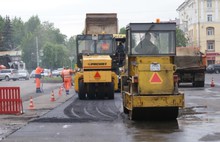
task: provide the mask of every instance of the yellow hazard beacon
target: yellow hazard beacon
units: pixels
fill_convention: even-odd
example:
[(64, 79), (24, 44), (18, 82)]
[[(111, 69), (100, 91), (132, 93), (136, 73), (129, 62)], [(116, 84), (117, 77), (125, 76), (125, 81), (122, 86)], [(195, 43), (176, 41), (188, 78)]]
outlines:
[(177, 119), (179, 112), (179, 108), (184, 107), (184, 93), (179, 91), (178, 90), (178, 77), (174, 75), (176, 68), (174, 62), (174, 58), (176, 54), (175, 45), (176, 38), (175, 34), (176, 24), (174, 23), (130, 23), (126, 28), (126, 41), (128, 41), (126, 46), (127, 56), (126, 68), (127, 72), (122, 76), (121, 81), (121, 90), (123, 102), (123, 109), (124, 113), (128, 114), (129, 118), (133, 120), (144, 119), (163, 119), (161, 120), (170, 119)]

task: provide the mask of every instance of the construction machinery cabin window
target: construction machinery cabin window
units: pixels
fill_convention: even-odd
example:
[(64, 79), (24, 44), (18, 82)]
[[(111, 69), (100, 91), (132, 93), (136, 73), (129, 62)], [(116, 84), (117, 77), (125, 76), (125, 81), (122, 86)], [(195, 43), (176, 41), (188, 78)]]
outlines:
[(78, 35), (77, 37), (78, 53), (87, 54), (98, 54), (102, 55), (105, 54), (109, 54), (107, 55), (113, 54), (113, 46), (112, 41), (113, 43), (113, 39), (112, 35), (99, 35), (95, 38), (94, 39), (94, 35)]
[(133, 45), (129, 47), (131, 47), (131, 54), (138, 55), (144, 54), (145, 55), (159, 55), (174, 54), (175, 52), (175, 32), (171, 31), (158, 31), (146, 31), (144, 32), (132, 32), (131, 35), (131, 45)]

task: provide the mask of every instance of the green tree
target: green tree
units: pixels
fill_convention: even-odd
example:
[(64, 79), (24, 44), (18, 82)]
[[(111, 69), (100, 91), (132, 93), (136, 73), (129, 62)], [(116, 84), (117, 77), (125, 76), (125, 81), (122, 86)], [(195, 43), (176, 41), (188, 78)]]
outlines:
[[(38, 31), (40, 30), (41, 26), (40, 21), (38, 17), (39, 16), (32, 16), (28, 21), (24, 23), (24, 31), (25, 35), (21, 42), (22, 56), (22, 60), (26, 63), (26, 67), (29, 69), (35, 69), (37, 65), (37, 58), (36, 41), (36, 37), (38, 37)], [(38, 41), (39, 51), (43, 45), (42, 44), (41, 40)]]
[(68, 60), (69, 60), (68, 58), (67, 51), (65, 47), (59, 44), (46, 43), (43, 48), (43, 54), (44, 54), (42, 58), (42, 66), (45, 67), (52, 69), (57, 68), (68, 65)]
[(14, 46), (12, 38), (12, 34), (13, 30), (10, 18), (7, 16), (6, 17), (5, 22), (2, 30), (3, 44), (3, 48), (1, 48), (1, 51), (6, 51), (14, 49)]
[(70, 38), (66, 44), (68, 51), (69, 51), (68, 54), (69, 57), (72, 56), (74, 57), (73, 64), (77, 63), (76, 62), (77, 55), (76, 54), (76, 40), (75, 36), (74, 36), (70, 37)]
[[(54, 27), (53, 23), (45, 22), (44, 21), (42, 25), (39, 19), (36, 15), (36, 17), (31, 17), (24, 25), (25, 33), (26, 35), (24, 39), (23, 39), (21, 43), (23, 54), (22, 58), (24, 62), (26, 62), (28, 68), (34, 69), (37, 65), (37, 53), (36, 44), (38, 44), (38, 52), (43, 51), (44, 55), (43, 57), (39, 57), (43, 60), (40, 64), (46, 68), (54, 68), (59, 67), (66, 63), (65, 59), (63, 58), (63, 54), (60, 54), (64, 52), (65, 51), (62, 51), (64, 49), (65, 41), (66, 36), (60, 33), (60, 30), (55, 28)], [(52, 55), (56, 62), (58, 58), (60, 60), (56, 63), (53, 62), (50, 60)], [(51, 53), (50, 55), (50, 50), (47, 48), (51, 48)], [(57, 48), (61, 48), (62, 50), (61, 51)], [(58, 54), (52, 53), (56, 51), (56, 52)], [(38, 39), (36, 42), (36, 38)], [(47, 56), (49, 57), (45, 57), (45, 56)]]
[(0, 32), (2, 32), (4, 24), (5, 24), (5, 21), (3, 17), (2, 18), (0, 14)]
[(4, 20), (1, 16), (0, 14), (0, 51), (3, 47), (3, 40), (2, 31), (4, 23)]
[(21, 43), (22, 53), (22, 59), (26, 64), (26, 68), (29, 69), (35, 69), (37, 66), (37, 62), (36, 47), (36, 39), (35, 35), (31, 34), (33, 33), (30, 33), (26, 34)]
[[(13, 50), (15, 46), (17, 48), (22, 49), (22, 59), (26, 64), (26, 68), (30, 70), (31, 69), (35, 69), (37, 65), (37, 51), (36, 44), (38, 44), (38, 53), (43, 50), (44, 56), (40, 57), (43, 61), (39, 64), (45, 68), (49, 68), (53, 69), (67, 65), (71, 65), (70, 64), (69, 56), (75, 56), (76, 45), (74, 36), (68, 40), (66, 35), (62, 34), (58, 28), (55, 28), (53, 23), (46, 21), (42, 23), (37, 15), (29, 18), (28, 22), (23, 22), (21, 19), (16, 17), (10, 21), (10, 19), (6, 17), (5, 19), (0, 16), (0, 41), (4, 39), (4, 40), (8, 39), (9, 45), (13, 45)], [(0, 45), (0, 50), (3, 50), (3, 46)], [(38, 41), (35, 41), (37, 37)], [(7, 30), (7, 35), (5, 34)], [(3, 42), (6, 43), (8, 42)]]
[(119, 33), (122, 34), (126, 34), (126, 29), (127, 28), (123, 27), (121, 28)]
[(14, 46), (17, 48), (21, 43), (21, 42), (25, 35), (24, 26), (24, 24), (22, 20), (21, 19), (21, 18), (14, 17), (16, 18), (12, 19), (12, 23), (13, 31), (12, 35), (13, 39)]
[(41, 27), (41, 22), (38, 16), (32, 16), (25, 24), (25, 30), (24, 28), (26, 34), (27, 33), (32, 33), (36, 32), (36, 31), (39, 27), (40, 25)]
[(61, 34), (59, 29), (55, 28), (53, 23), (50, 23), (46, 21), (47, 22), (43, 22), (42, 26), (41, 24), (41, 29), (39, 33), (38, 31), (38, 35), (41, 35), (43, 39), (49, 42), (55, 43), (58, 44), (65, 44), (66, 36), (62, 34)]
[(176, 47), (185, 47), (187, 45), (188, 41), (186, 38), (184, 33), (181, 29), (177, 28), (176, 29)]

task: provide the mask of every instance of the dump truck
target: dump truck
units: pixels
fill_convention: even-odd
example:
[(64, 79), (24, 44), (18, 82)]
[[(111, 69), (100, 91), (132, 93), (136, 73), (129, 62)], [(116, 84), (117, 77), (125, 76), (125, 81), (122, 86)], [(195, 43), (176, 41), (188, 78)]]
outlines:
[(84, 34), (77, 35), (76, 40), (76, 44), (77, 66), (79, 71), (75, 75), (74, 80), (75, 86), (75, 90), (78, 94), (79, 99), (102, 99), (106, 98), (110, 99), (114, 99), (114, 93), (118, 88), (118, 76), (117, 74), (119, 67), (123, 66), (123, 64), (120, 64), (118, 54), (116, 54), (117, 44), (119, 37), (117, 36), (118, 32), (118, 21), (116, 13), (86, 13), (85, 27)]
[(171, 119), (176, 119), (178, 116), (180, 108), (184, 107), (184, 93), (179, 91), (177, 83), (177, 78), (174, 74), (176, 67), (174, 63), (174, 58), (176, 55), (175, 44), (176, 38), (175, 34), (176, 28), (176, 23), (130, 23), (126, 28), (126, 42), (127, 60), (125, 67), (126, 73), (122, 76), (121, 81), (122, 86), (121, 91), (123, 106), (123, 110), (125, 114), (128, 114), (129, 119), (133, 120), (144, 119), (154, 119), (152, 120), (160, 119), (164, 120)]
[(178, 75), (178, 85), (180, 85), (182, 83), (191, 83), (193, 87), (204, 87), (205, 81), (206, 62), (206, 56), (202, 53), (200, 52), (199, 48), (193, 47), (177, 47), (176, 49), (175, 64), (177, 66), (175, 74)]

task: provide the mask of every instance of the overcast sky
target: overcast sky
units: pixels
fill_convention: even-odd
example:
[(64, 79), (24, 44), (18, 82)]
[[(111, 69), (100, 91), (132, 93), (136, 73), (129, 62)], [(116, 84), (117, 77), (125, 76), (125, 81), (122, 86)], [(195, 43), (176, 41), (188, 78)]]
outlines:
[(163, 22), (172, 19), (178, 18), (178, 14), (176, 10), (185, 0), (1, 0), (0, 5), (0, 15), (4, 18), (7, 14), (11, 19), (15, 17), (19, 17), (25, 22), (32, 16), (36, 16), (37, 14), (41, 21), (41, 22), (48, 21), (51, 23), (54, 23), (54, 27), (60, 29), (61, 33), (67, 35), (68, 37), (79, 34), (83, 31), (86, 13), (117, 13), (119, 25), (119, 28), (124, 27), (131, 22), (155, 22), (155, 18), (160, 18)]

